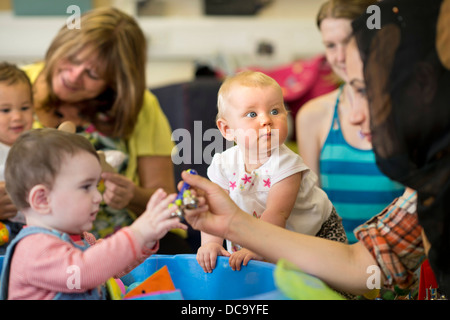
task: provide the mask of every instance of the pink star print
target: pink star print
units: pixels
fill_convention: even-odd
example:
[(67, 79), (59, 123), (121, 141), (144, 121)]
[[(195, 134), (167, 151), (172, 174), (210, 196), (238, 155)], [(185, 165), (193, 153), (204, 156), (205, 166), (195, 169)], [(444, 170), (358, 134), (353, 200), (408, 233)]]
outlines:
[(252, 177), (250, 176), (245, 175), (245, 177), (240, 180), (243, 180), (244, 182), (244, 184), (248, 183), (246, 182), (251, 183), (251, 181)]
[(266, 179), (268, 180), (263, 180), (264, 184), (264, 187), (266, 187), (270, 188), (271, 184), (270, 178)]
[(236, 189), (236, 182), (234, 182), (230, 181), (229, 184), (230, 182), (230, 186), (229, 186), (233, 191), (235, 187)]
[(253, 211), (253, 217), (258, 218), (259, 220), (260, 216), (260, 215), (255, 212), (257, 211)]

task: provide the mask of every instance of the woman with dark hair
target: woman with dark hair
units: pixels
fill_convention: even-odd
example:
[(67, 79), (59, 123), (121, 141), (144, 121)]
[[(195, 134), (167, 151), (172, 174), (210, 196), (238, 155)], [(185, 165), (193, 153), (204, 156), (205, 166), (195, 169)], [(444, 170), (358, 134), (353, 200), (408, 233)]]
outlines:
[[(380, 284), (386, 286), (397, 285), (401, 288), (407, 288), (414, 280), (414, 274), (427, 255), (439, 286), (440, 294), (450, 294), (450, 227), (449, 223), (450, 173), (450, 111), (448, 107), (450, 100), (450, 70), (439, 57), (445, 56), (450, 46), (447, 35), (450, 29), (448, 0), (421, 1), (417, 0), (384, 0), (378, 4), (381, 14), (381, 29), (368, 29), (366, 24), (369, 14), (361, 16), (353, 25), (356, 40), (349, 43), (347, 50), (347, 70), (352, 88), (353, 105), (352, 112), (363, 133), (371, 137), (380, 169), (390, 177), (408, 186), (404, 194), (384, 210), (356, 229), (356, 235), (359, 241), (351, 245), (331, 241), (288, 231), (253, 218), (240, 210), (220, 187), (201, 177), (183, 173), (183, 179), (198, 190), (202, 196), (199, 209), (187, 211), (187, 220), (194, 228), (235, 241), (274, 262), (283, 259), (289, 260), (305, 272), (316, 276), (334, 288), (345, 292), (364, 293), (369, 291), (368, 281), (374, 266), (380, 270)], [(445, 25), (437, 32), (436, 20)]]

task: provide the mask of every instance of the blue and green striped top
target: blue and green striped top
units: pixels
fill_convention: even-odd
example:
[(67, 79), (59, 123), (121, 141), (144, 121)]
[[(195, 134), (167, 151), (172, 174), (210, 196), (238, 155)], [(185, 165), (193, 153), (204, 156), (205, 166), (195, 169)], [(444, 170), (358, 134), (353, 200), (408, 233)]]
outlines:
[(354, 229), (381, 211), (404, 192), (404, 187), (400, 184), (391, 180), (382, 173), (378, 168), (375, 161), (375, 153), (371, 150), (364, 150), (358, 149), (348, 144), (342, 133), (338, 115), (339, 95), (336, 102), (332, 124), (327, 138), (322, 149), (320, 157), (320, 172), (321, 186), (335, 207), (338, 214), (342, 217), (349, 243), (353, 243), (357, 241), (353, 233)]

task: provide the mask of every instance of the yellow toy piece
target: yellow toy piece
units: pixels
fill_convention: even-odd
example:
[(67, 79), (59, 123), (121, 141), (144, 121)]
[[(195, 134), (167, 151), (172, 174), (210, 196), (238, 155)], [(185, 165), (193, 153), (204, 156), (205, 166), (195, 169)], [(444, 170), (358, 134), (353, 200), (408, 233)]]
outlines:
[(9, 231), (6, 225), (0, 222), (0, 245), (3, 245), (9, 242)]
[(294, 300), (345, 300), (345, 298), (329, 287), (320, 279), (301, 271), (296, 265), (285, 259), (280, 259), (277, 263), (274, 273), (274, 279), (277, 287), (287, 298)]
[(380, 293), (380, 289), (374, 289), (362, 295), (367, 299), (372, 300), (373, 300), (377, 298), (378, 296), (379, 298)]
[(111, 278), (106, 282), (106, 288), (109, 294), (109, 298), (112, 300), (122, 300), (125, 293), (123, 288), (120, 287), (118, 281), (120, 281), (122, 280)]

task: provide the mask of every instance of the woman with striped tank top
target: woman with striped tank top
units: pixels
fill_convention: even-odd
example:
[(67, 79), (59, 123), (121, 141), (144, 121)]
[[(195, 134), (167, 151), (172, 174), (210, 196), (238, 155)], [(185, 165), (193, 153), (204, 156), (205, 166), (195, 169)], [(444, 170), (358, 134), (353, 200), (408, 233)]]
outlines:
[(386, 177), (377, 167), (371, 143), (368, 139), (361, 134), (359, 126), (351, 125), (351, 106), (345, 66), (345, 50), (352, 33), (351, 22), (367, 10), (367, 6), (378, 3), (374, 0), (329, 0), (322, 5), (317, 16), (317, 25), (321, 33), (327, 59), (336, 75), (340, 77), (344, 83), (337, 89), (327, 94), (311, 100), (301, 108), (296, 117), (296, 123), (297, 141), (299, 152), (305, 162), (320, 178), (320, 185), (326, 193), (340, 215), (350, 244), (357, 241), (353, 233), (354, 228), (363, 223), (387, 206), (396, 197), (400, 196), (404, 192), (404, 187)]

